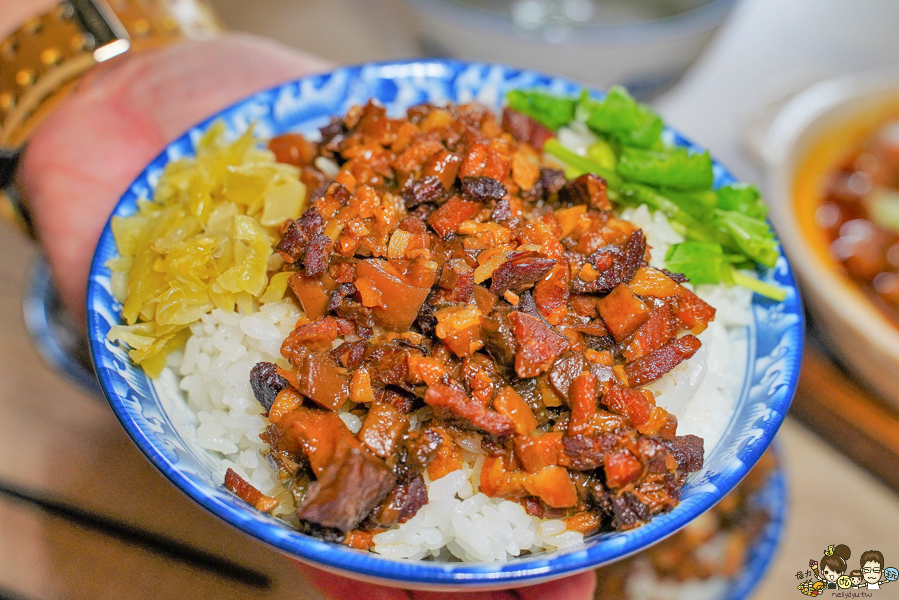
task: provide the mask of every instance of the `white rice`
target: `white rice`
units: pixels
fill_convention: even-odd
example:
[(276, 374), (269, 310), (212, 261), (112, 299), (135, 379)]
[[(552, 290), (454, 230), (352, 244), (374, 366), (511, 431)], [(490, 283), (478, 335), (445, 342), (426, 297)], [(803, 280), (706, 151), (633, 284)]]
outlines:
[(526, 552), (569, 547), (583, 544), (583, 534), (568, 530), (562, 520), (544, 520), (528, 515), (520, 504), (506, 500), (491, 498), (478, 491), (479, 472), (484, 459), (484, 454), (479, 454), (471, 465), (450, 473), (433, 482), (424, 474), (430, 500), (408, 521), (398, 527), (374, 536), (374, 551), (387, 557), (415, 559), (434, 557), (440, 560), (452, 560), (452, 557), (468, 562), (505, 560)]
[[(201, 447), (222, 454), (221, 475), (230, 467), (263, 492), (282, 501), (277, 513), (286, 514), (295, 509), (290, 495), (279, 485), (277, 473), (259, 453), (268, 448), (258, 437), (268, 424), (249, 384), (249, 372), (259, 360), (287, 365), (280, 355), (281, 342), (292, 331), (301, 313), (291, 300), (263, 305), (252, 316), (215, 310), (191, 327), (191, 336), (184, 349), (169, 356), (168, 368), (173, 369), (199, 422), (195, 435)], [(544, 520), (528, 515), (518, 502), (490, 498), (477, 491), (483, 455), (477, 435), (458, 440), (468, 465), (433, 482), (425, 476), (430, 501), (411, 520), (375, 537), (374, 552), (393, 558), (480, 561), (506, 560), (526, 552), (581, 546), (583, 534), (567, 530), (561, 520)], [(700, 286), (695, 292), (718, 308), (716, 319), (699, 337), (703, 344), (697, 354), (650, 386), (658, 403), (679, 418), (678, 434), (692, 433), (704, 438), (707, 455), (715, 447), (729, 421), (745, 368), (746, 344), (745, 325), (750, 322), (750, 291), (722, 286)], [(670, 245), (684, 241), (661, 213), (652, 214), (644, 207), (625, 210), (622, 216), (644, 229), (657, 267)], [(362, 419), (347, 412), (340, 416), (354, 434), (362, 425)], [(413, 430), (430, 415), (427, 406), (412, 417)]]
[[(290, 498), (278, 482), (277, 473), (259, 453), (268, 447), (258, 437), (269, 424), (253, 393), (249, 381), (250, 371), (257, 362), (264, 361), (290, 366), (280, 355), (281, 343), (293, 329), (302, 313), (290, 299), (263, 305), (252, 315), (229, 313), (216, 309), (191, 326), (191, 336), (183, 349), (170, 355), (167, 368), (173, 369), (180, 378), (180, 387), (185, 393), (188, 405), (197, 415), (199, 424), (196, 431), (197, 442), (201, 447), (222, 454), (221, 479), (230, 467), (262, 492), (286, 500)], [(283, 513), (292, 509), (292, 502), (282, 502)]]

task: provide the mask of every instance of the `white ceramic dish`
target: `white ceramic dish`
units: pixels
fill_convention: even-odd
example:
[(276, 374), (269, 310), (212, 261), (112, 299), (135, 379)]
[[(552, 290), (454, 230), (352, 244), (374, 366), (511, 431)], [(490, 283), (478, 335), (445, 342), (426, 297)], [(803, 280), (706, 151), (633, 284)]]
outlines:
[(866, 73), (834, 79), (817, 84), (795, 96), (775, 118), (760, 149), (769, 171), (770, 218), (798, 276), (805, 299), (829, 342), (847, 364), (881, 395), (899, 405), (899, 331), (840, 270), (835, 261), (823, 253), (815, 250), (815, 244), (825, 243), (811, 238), (799, 224), (812, 217), (806, 212), (800, 215), (795, 200), (796, 177), (814, 150), (829, 141), (835, 133), (858, 124), (859, 119), (873, 119), (888, 112), (899, 116), (899, 70), (887, 70)]

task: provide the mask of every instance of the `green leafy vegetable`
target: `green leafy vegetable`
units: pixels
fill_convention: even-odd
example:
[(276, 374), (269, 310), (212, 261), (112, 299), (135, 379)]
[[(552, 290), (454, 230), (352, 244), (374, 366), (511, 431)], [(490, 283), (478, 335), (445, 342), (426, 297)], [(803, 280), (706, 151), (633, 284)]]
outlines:
[(709, 153), (692, 153), (687, 148), (666, 146), (660, 137), (665, 125), (656, 113), (635, 101), (623, 87), (615, 86), (601, 102), (591, 99), (585, 89), (577, 100), (539, 92), (512, 91), (507, 97), (511, 107), (534, 118), (554, 131), (574, 120), (582, 122), (599, 137), (583, 156), (561, 145), (555, 137), (547, 141), (543, 150), (566, 164), (566, 176), (572, 178), (588, 172), (602, 176), (607, 181), (609, 198), (620, 205), (637, 207), (643, 204), (666, 215), (673, 228), (682, 234), (686, 241), (671, 247), (666, 258), (666, 268), (684, 273), (696, 284), (724, 282), (743, 286), (772, 299), (783, 300), (786, 291), (760, 281), (739, 269), (751, 270), (757, 264), (773, 267), (780, 253), (773, 232), (766, 221), (767, 209), (757, 188), (749, 184), (733, 184), (713, 190), (714, 177)]
[(701, 242), (685, 242), (670, 247), (665, 260), (667, 269), (685, 274), (693, 284), (717, 284), (722, 280), (731, 285), (739, 285), (778, 302), (785, 299), (787, 291), (782, 288), (768, 284), (734, 267), (729, 261), (740, 257), (724, 254), (720, 244)]
[[(740, 268), (753, 269), (755, 262), (772, 267), (778, 255), (777, 243), (766, 222), (736, 213), (714, 209), (705, 213), (709, 205), (709, 193), (674, 193), (669, 190), (664, 192), (647, 185), (624, 182), (618, 192), (618, 203), (635, 207), (643, 204), (666, 215), (670, 223), (686, 237), (687, 241), (671, 247), (666, 258), (666, 268), (687, 275), (693, 283), (717, 283), (722, 280), (730, 284), (740, 285), (772, 299), (781, 300), (785, 293), (782, 289), (764, 283), (736, 269)], [(705, 219), (694, 215), (701, 211), (708, 215)], [(736, 250), (739, 254), (725, 253), (727, 249)]]
[(779, 255), (777, 242), (767, 222), (738, 212), (719, 209), (715, 211), (715, 221), (722, 230), (730, 235), (740, 250), (756, 262), (769, 267), (773, 267)]
[(604, 166), (565, 147), (555, 138), (550, 138), (545, 144), (543, 150), (574, 168), (581, 173), (593, 173), (605, 178), (610, 189), (615, 189), (621, 185), (621, 178), (615, 171)]
[(644, 204), (654, 211), (658, 210), (665, 214), (674, 228), (684, 235), (690, 234), (693, 241), (716, 241), (716, 232), (700, 222), (665, 195), (655, 188), (638, 183), (624, 182), (619, 189), (618, 198), (619, 203), (635, 207)]
[(527, 91), (515, 90), (507, 93), (507, 100), (510, 107), (515, 110), (533, 118), (548, 128), (554, 131), (574, 120), (576, 100), (552, 95), (537, 91)]
[(624, 182), (621, 187), (617, 199), (619, 203), (635, 207), (644, 204), (654, 211), (658, 210), (665, 214), (673, 228), (686, 237), (689, 241), (710, 242), (720, 243), (720, 233), (714, 228), (712, 220), (700, 220), (672, 199), (669, 193), (664, 193), (656, 188), (638, 183)]
[(729, 276), (733, 283), (751, 290), (761, 295), (778, 302), (783, 301), (786, 297), (787, 293), (785, 289), (768, 284), (739, 270), (726, 267), (724, 268), (730, 271)]
[(717, 199), (715, 192), (710, 190), (687, 192), (680, 192), (675, 190), (667, 189), (661, 192), (666, 196), (683, 210), (699, 221), (706, 221), (711, 218), (715, 209), (718, 208)]
[(668, 187), (678, 190), (710, 190), (713, 183), (712, 162), (708, 152), (693, 155), (685, 148), (672, 148), (659, 151), (624, 147), (617, 166), (620, 175), (626, 179), (661, 187)]
[(603, 139), (599, 139), (588, 148), (586, 153), (586, 157), (611, 171), (615, 170), (617, 163), (617, 157), (614, 149), (610, 143)]
[(636, 102), (622, 86), (613, 86), (603, 101), (595, 101), (582, 97), (578, 113), (586, 115), (586, 125), (596, 133), (610, 135), (618, 139), (622, 145), (640, 148), (652, 148), (660, 145), (660, 136), (664, 126), (661, 118), (649, 108)]
[(757, 187), (753, 184), (738, 183), (727, 186), (723, 186), (716, 191), (718, 207), (724, 210), (736, 211), (754, 218), (761, 219), (765, 219), (768, 212), (767, 207), (762, 200), (761, 195)]
[(682, 273), (688, 277), (693, 284), (715, 284), (720, 281), (722, 268), (725, 264), (723, 250), (720, 244), (709, 242), (688, 242), (671, 246), (665, 258), (666, 268), (672, 271)]

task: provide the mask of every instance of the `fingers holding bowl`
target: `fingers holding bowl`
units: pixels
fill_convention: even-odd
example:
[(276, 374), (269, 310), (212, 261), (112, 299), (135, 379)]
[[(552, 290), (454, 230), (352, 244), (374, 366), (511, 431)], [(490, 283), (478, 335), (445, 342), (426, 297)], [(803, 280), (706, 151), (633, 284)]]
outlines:
[(300, 562), (296, 562), (297, 567), (311, 583), (328, 598), (334, 600), (345, 600), (351, 597), (363, 597), (369, 600), (450, 600), (455, 598), (469, 600), (541, 600), (551, 597), (555, 600), (589, 600), (593, 598), (596, 582), (596, 571), (587, 571), (562, 579), (535, 585), (513, 589), (481, 592), (456, 592), (452, 593), (410, 590), (367, 583), (332, 574)]

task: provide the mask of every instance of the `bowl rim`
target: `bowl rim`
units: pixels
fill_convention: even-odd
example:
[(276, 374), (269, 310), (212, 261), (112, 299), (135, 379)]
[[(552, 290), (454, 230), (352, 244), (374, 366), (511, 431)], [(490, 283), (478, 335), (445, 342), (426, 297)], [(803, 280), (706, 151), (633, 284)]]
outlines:
[(827, 305), (838, 318), (847, 315), (846, 307), (852, 306), (851, 319), (841, 319), (866, 336), (881, 354), (899, 359), (899, 329), (870, 302), (851, 280), (839, 273), (836, 261), (822, 257), (813, 249), (798, 223), (799, 219), (793, 197), (793, 189), (798, 169), (805, 161), (808, 151), (816, 146), (827, 133), (844, 126), (868, 104), (874, 103), (877, 96), (894, 94), (899, 101), (899, 67), (888, 67), (834, 78), (815, 84), (799, 93), (787, 103), (774, 119), (763, 143), (762, 154), (772, 175), (770, 218), (804, 287), (809, 290), (809, 303)]
[[(600, 24), (573, 28), (565, 42), (570, 45), (583, 46), (594, 44), (628, 44), (668, 42), (712, 32), (726, 20), (731, 11), (741, 0), (711, 0), (704, 4), (675, 15), (646, 20), (617, 24)], [(559, 43), (549, 41), (537, 33), (517, 30), (505, 16), (483, 9), (445, 0), (403, 0), (429, 19), (437, 18), (451, 21), (453, 25), (508, 39), (527, 40), (533, 43), (549, 47), (559, 47)]]
[[(766, 407), (765, 424), (752, 429), (739, 451), (738, 464), (718, 474), (714, 487), (719, 497), (702, 490), (683, 500), (673, 512), (655, 517), (650, 523), (625, 533), (611, 533), (600, 543), (574, 551), (559, 550), (499, 563), (444, 563), (397, 560), (328, 543), (298, 533), (289, 539), (277, 534), (283, 528), (268, 522), (261, 524), (249, 516), (250, 506), (237, 509), (219, 501), (171, 464), (127, 412), (113, 385), (109, 368), (100, 368), (104, 354), (108, 354), (99, 321), (102, 312), (93, 306), (101, 291), (97, 278), (105, 269), (101, 256), (105, 247), (115, 247), (110, 224), (140, 181), (144, 180), (151, 170), (168, 162), (168, 150), (180, 144), (191, 145), (192, 133), (206, 130), (212, 123), (266, 95), (274, 95), (293, 86), (320, 82), (337, 75), (351, 78), (378, 72), (380, 77), (420, 77), (425, 74), (472, 68), (499, 69), (503, 74), (533, 75), (543, 88), (551, 82), (588, 89), (595, 95), (599, 90), (567, 78), (495, 63), (449, 59), (411, 59), (368, 63), (348, 66), (286, 82), (255, 93), (219, 111), (195, 125), (170, 143), (135, 179), (113, 210), (103, 229), (91, 266), (87, 300), (87, 308), (91, 355), (102, 389), (114, 412), (134, 442), (147, 457), (175, 486), (214, 515), (255, 538), (292, 556), (326, 570), (347, 575), (348, 571), (357, 579), (414, 589), (472, 590), (499, 589), (534, 584), (585, 571), (632, 554), (678, 530), (707, 509), (736, 485), (761, 456), (782, 423), (796, 390), (804, 336), (804, 321), (798, 289), (792, 270), (781, 249), (783, 285), (793, 291), (782, 307), (797, 320), (785, 328), (797, 342), (784, 350), (786, 378), (777, 406)], [(678, 144), (698, 147), (669, 127)], [(713, 161), (727, 181), (737, 181), (719, 162)], [(736, 411), (722, 435), (722, 440), (734, 429)], [(739, 402), (751, 382), (747, 378)], [(158, 400), (155, 387), (150, 385), (150, 393)], [(750, 334), (750, 359), (754, 338)], [(644, 538), (655, 535), (648, 544)]]

